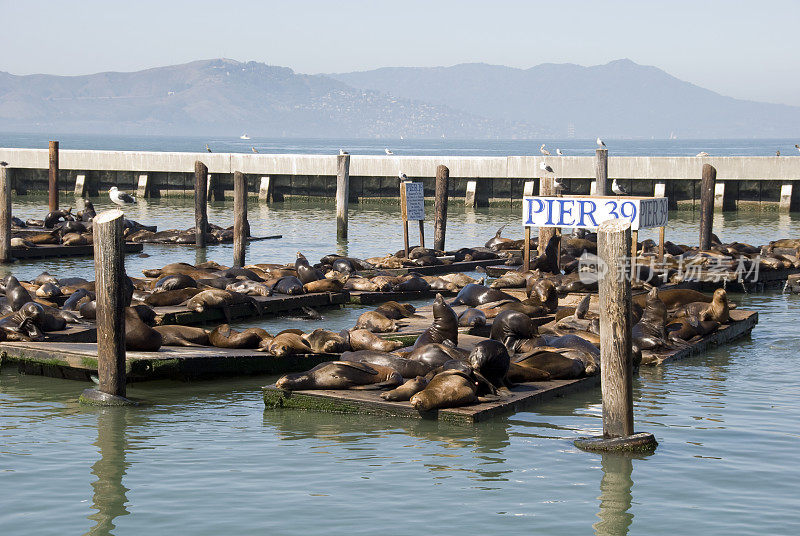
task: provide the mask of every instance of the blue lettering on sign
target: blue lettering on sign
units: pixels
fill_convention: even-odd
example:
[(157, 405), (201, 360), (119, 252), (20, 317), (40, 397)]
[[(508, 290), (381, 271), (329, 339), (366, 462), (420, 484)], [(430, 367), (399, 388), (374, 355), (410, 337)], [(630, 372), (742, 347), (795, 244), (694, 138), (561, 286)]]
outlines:
[[(568, 222), (564, 219), (566, 215), (572, 216), (572, 210), (573, 200), (567, 199), (559, 199), (558, 202), (560, 206), (559, 213), (559, 220), (557, 224), (559, 226), (572, 226), (574, 223), (574, 219)], [(567, 205), (570, 205), (570, 208), (567, 208)]]
[(553, 206), (554, 200), (552, 199), (547, 199), (546, 202), (548, 206), (547, 211), (547, 219), (545, 223), (546, 225), (550, 225), (550, 226), (554, 225), (553, 216)]
[(594, 216), (597, 207), (594, 201), (590, 200), (582, 200), (578, 199), (579, 207), (579, 212), (578, 227), (588, 227), (584, 220), (588, 217), (592, 223), (591, 227), (598, 227), (598, 224)]
[[(637, 208), (635, 203), (631, 201), (626, 201), (621, 204), (620, 209), (620, 213), (623, 218), (628, 218), (632, 222), (634, 222), (636, 218)], [(630, 207), (630, 211), (626, 211), (626, 207)]]
[[(527, 225), (534, 225), (533, 214), (541, 213), (544, 208), (544, 204), (541, 199), (525, 199), (528, 203), (528, 217), (525, 223)], [(534, 210), (533, 206), (535, 202), (539, 206)]]

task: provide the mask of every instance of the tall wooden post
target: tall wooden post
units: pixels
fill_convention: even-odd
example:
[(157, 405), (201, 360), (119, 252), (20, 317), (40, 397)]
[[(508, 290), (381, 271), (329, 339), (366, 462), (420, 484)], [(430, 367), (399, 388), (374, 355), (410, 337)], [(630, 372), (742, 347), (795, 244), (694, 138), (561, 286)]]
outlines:
[(49, 212), (57, 211), (59, 206), (59, 188), (58, 184), (59, 162), (59, 141), (49, 141), (49, 176), (48, 199), (48, 208)]
[(435, 195), (434, 244), (433, 246), (435, 250), (444, 251), (445, 245), (449, 183), (449, 169), (443, 165), (439, 165), (436, 172)]
[(608, 175), (608, 150), (605, 148), (596, 149), (595, 164), (596, 190), (594, 195), (601, 196), (606, 195), (608, 190), (606, 186)]
[(126, 392), (125, 304), (125, 282), (123, 222), (124, 214), (121, 210), (111, 209), (97, 215), (93, 220), (93, 228), (95, 271), (97, 339), (99, 390), (104, 393), (125, 398)]
[(523, 261), (523, 271), (530, 271), (530, 251), (531, 229), (529, 226), (525, 226), (524, 231)]
[(12, 261), (10, 240), (11, 242), (11, 218), (12, 214), (11, 201), (11, 186), (6, 162), (0, 162), (0, 262), (7, 263)]
[(206, 247), (206, 232), (208, 227), (207, 208), (207, 191), (208, 169), (206, 165), (199, 161), (195, 161), (195, 181), (194, 186), (195, 208), (195, 217), (196, 247)]
[(234, 250), (233, 261), (234, 267), (243, 267), (245, 263), (247, 235), (247, 193), (245, 175), (237, 170), (234, 174)]
[(708, 250), (711, 245), (711, 238), (713, 223), (714, 201), (716, 174), (716, 170), (712, 165), (705, 163), (702, 169), (701, 194), (700, 233), (699, 243), (700, 245), (700, 250)]
[[(553, 227), (539, 227), (538, 248), (538, 254), (544, 254), (547, 245), (552, 237), (557, 234), (557, 228)], [(556, 194), (553, 178), (548, 176), (547, 172), (542, 171), (540, 178), (539, 196), (552, 196)]]
[(343, 241), (348, 239), (348, 219), (349, 197), (349, 176), (350, 154), (337, 155), (337, 179), (336, 200), (337, 222), (337, 240)]
[(621, 220), (610, 220), (600, 224), (598, 231), (598, 254), (601, 266), (607, 268), (604, 275), (599, 281), (601, 381), (603, 408), (603, 431), (606, 438), (629, 436), (633, 433), (632, 385), (632, 369), (631, 348), (632, 344), (631, 283), (622, 271), (618, 270), (618, 260), (626, 257), (631, 249), (631, 231), (630, 224)]

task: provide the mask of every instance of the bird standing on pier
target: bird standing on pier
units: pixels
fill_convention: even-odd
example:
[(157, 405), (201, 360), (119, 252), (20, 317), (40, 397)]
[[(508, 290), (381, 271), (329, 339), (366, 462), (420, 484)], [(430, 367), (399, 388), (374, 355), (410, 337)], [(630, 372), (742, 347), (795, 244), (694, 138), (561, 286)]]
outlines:
[(130, 205), (137, 203), (135, 197), (125, 192), (119, 191), (117, 187), (115, 186), (110, 188), (109, 193), (110, 200), (114, 203), (121, 206)]
[(618, 183), (617, 179), (614, 179), (612, 183), (612, 192), (619, 196), (628, 194), (628, 192), (622, 185)]
[(206, 151), (210, 153), (212, 152), (212, 151), (209, 146), (208, 144), (205, 144)]
[(548, 165), (544, 162), (540, 162), (539, 166), (541, 170), (546, 172), (549, 173), (554, 173), (554, 171), (552, 167)]
[(387, 148), (385, 148), (385, 154), (388, 155), (393, 155), (394, 153), (390, 150)]
[(695, 156), (700, 157), (705, 157), (709, 156), (709, 153), (702, 151)]
[(253, 153), (258, 153), (258, 150), (253, 146), (251, 146), (251, 149)]
[(561, 148), (557, 148), (556, 150), (556, 154), (559, 156), (564, 156), (564, 153), (559, 149)]
[(542, 144), (540, 148), (540, 153), (545, 156), (549, 156), (551, 153), (547, 150), (544, 149), (545, 145), (546, 144)]
[(347, 155), (350, 153), (344, 150), (345, 149), (340, 149), (339, 151), (339, 155)]
[(605, 148), (606, 146), (605, 142), (600, 138), (598, 137), (596, 141), (597, 146), (600, 147)]
[(400, 172), (398, 176), (401, 181), (405, 181), (409, 180), (406, 174), (402, 172)]

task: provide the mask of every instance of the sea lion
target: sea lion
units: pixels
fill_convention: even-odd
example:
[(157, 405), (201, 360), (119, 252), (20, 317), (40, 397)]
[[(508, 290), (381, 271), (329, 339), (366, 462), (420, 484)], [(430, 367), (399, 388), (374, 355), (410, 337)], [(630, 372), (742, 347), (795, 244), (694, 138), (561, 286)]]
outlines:
[(421, 276), (429, 285), (431, 290), (444, 291), (451, 292), (455, 292), (459, 290), (459, 288), (456, 284), (437, 276)]
[(494, 237), (489, 240), (485, 243), (485, 247), (493, 249), (500, 244), (507, 244), (513, 242), (513, 240), (508, 238), (501, 237), (502, 230), (504, 229), (506, 225), (502, 225), (497, 231)]
[(380, 397), (385, 400), (390, 401), (405, 401), (410, 399), (415, 394), (423, 390), (428, 385), (428, 380), (423, 376), (419, 376), (408, 380), (400, 386), (388, 392), (381, 393)]
[(506, 378), (509, 369), (510, 359), (507, 349), (502, 343), (492, 339), (488, 339), (480, 342), (475, 346), (468, 357), (468, 361), (472, 368), (486, 378), (494, 387), (499, 388), (508, 385)]
[(2, 289), (5, 293), (8, 304), (12, 311), (17, 311), (26, 303), (34, 301), (33, 297), (30, 294), (20, 283), (17, 278), (12, 275), (10, 275), (2, 280)]
[(289, 355), (300, 354), (306, 354), (313, 353), (309, 344), (304, 340), (300, 334), (286, 330), (279, 333), (272, 339), (262, 343), (261, 348), (272, 355), (280, 357)]
[(431, 367), (439, 367), (452, 360), (460, 360), (465, 361), (469, 355), (468, 352), (452, 346), (436, 343), (428, 343), (414, 348), (410, 353), (406, 354), (406, 358), (420, 362)]
[(666, 326), (667, 333), (670, 339), (674, 341), (676, 338), (685, 341), (689, 341), (697, 337), (702, 337), (714, 331), (719, 327), (720, 323), (713, 321), (701, 321), (695, 316), (686, 316), (675, 319)]
[(208, 289), (200, 292), (189, 299), (186, 304), (188, 309), (198, 312), (202, 312), (209, 308), (221, 308), (227, 319), (229, 315), (228, 307), (235, 304), (246, 303), (252, 306), (259, 315), (261, 310), (258, 303), (252, 297), (219, 289)]
[(417, 274), (409, 274), (404, 280), (394, 285), (393, 290), (396, 292), (405, 292), (426, 291), (431, 289), (430, 284)]
[(367, 278), (355, 276), (350, 276), (342, 288), (349, 290), (354, 290), (371, 292), (375, 292), (379, 290), (378, 285)]
[(715, 290), (712, 298), (711, 303), (697, 302), (687, 304), (679, 308), (673, 315), (676, 319), (685, 316), (695, 316), (701, 321), (714, 321), (722, 324), (728, 322), (730, 318), (729, 311), (730, 308), (728, 303), (726, 289), (719, 288)]
[(659, 297), (658, 289), (654, 287), (649, 292), (647, 296), (647, 300), (642, 317), (639, 322), (634, 325), (632, 329), (632, 341), (641, 349), (650, 349), (662, 346), (669, 346), (666, 337), (666, 332), (667, 312), (665, 304)]
[(331, 361), (319, 365), (305, 372), (285, 375), (276, 382), (276, 387), (286, 390), (321, 389), (329, 389), (377, 388), (401, 385), (404, 379), (398, 372), (388, 367), (355, 362), (337, 361)]
[(490, 332), (490, 338), (500, 342), (505, 345), (509, 352), (513, 352), (517, 351), (518, 342), (522, 340), (531, 339), (536, 333), (536, 328), (529, 317), (523, 313), (511, 310), (507, 310), (499, 313), (494, 319)]
[(395, 301), (389, 301), (382, 304), (375, 309), (375, 311), (391, 319), (398, 320), (419, 316), (415, 314), (416, 309), (411, 304), (401, 304)]
[(203, 291), (201, 289), (188, 287), (183, 289), (166, 291), (154, 293), (148, 296), (144, 299), (144, 303), (152, 307), (170, 306), (182, 304)]
[(504, 274), (489, 285), (492, 288), (498, 289), (501, 288), (518, 288), (525, 287), (528, 280), (522, 273), (512, 270)]
[(44, 335), (38, 325), (43, 314), (43, 310), (42, 306), (34, 302), (27, 302), (20, 307), (17, 311), (0, 319), (0, 331), (4, 332), (5, 340), (14, 341), (38, 341), (43, 339)]
[(63, 304), (62, 309), (68, 311), (76, 311), (81, 304), (95, 299), (95, 293), (82, 289), (78, 289), (70, 295)]
[(510, 363), (507, 375), (508, 380), (513, 383), (519, 383), (535, 381), (548, 381), (552, 379), (551, 375), (547, 372), (533, 367), (522, 366), (515, 363)]
[[(386, 352), (390, 352), (403, 346), (402, 341), (394, 341), (382, 338), (365, 329), (355, 329), (348, 332), (346, 330), (342, 332), (343, 336), (346, 340), (353, 351), (364, 350), (372, 350)], [(345, 332), (348, 336), (344, 336)]]
[[(659, 291), (658, 296), (665, 305), (668, 312), (673, 312), (679, 308), (690, 303), (697, 302), (711, 303), (713, 297), (698, 291), (689, 289), (668, 289)], [(632, 297), (632, 302), (644, 308), (648, 298), (647, 294), (639, 294)]]
[(343, 273), (348, 274), (355, 272), (353, 265), (349, 259), (341, 257), (334, 260), (331, 264), (331, 269), (335, 271)]
[(61, 242), (63, 246), (77, 246), (86, 245), (90, 243), (89, 237), (88, 239), (86, 235), (84, 235), (77, 233), (70, 233), (63, 235)]
[(75, 218), (71, 215), (71, 208), (67, 210), (62, 209), (60, 210), (52, 211), (45, 217), (43, 221), (43, 225), (45, 228), (52, 229), (59, 220), (67, 221)]
[(413, 346), (415, 348), (430, 343), (442, 343), (449, 341), (456, 345), (458, 344), (458, 317), (452, 307), (446, 303), (441, 293), (437, 293), (432, 308), (434, 320), (431, 327), (428, 328), (418, 337)]
[(325, 292), (340, 292), (343, 288), (343, 282), (337, 279), (323, 277), (323, 278), (304, 284), (303, 289), (306, 293)]
[(434, 368), (424, 363), (410, 359), (404, 358), (396, 354), (369, 350), (343, 352), (341, 358), (342, 361), (353, 361), (389, 367), (397, 371), (404, 377), (414, 377), (420, 375), (424, 375)]
[(133, 350), (154, 352), (158, 351), (162, 344), (162, 337), (160, 333), (143, 322), (135, 309), (128, 307), (125, 310), (125, 336), (126, 350)]
[(445, 274), (440, 276), (440, 278), (450, 282), (454, 283), (457, 287), (462, 288), (468, 284), (473, 283), (477, 283), (477, 280), (469, 276), (462, 273), (455, 273), (451, 274)]
[(316, 281), (321, 280), (325, 278), (324, 274), (319, 270), (311, 266), (306, 258), (302, 253), (298, 251), (295, 263), (295, 269), (298, 278), (304, 285)]
[(552, 379), (573, 379), (582, 377), (586, 368), (581, 360), (564, 355), (563, 350), (547, 347), (543, 347), (531, 352), (523, 355), (513, 360), (513, 363), (522, 367), (531, 368), (546, 372), (550, 375)]
[(284, 276), (279, 279), (272, 286), (273, 293), (277, 292), (278, 293), (288, 295), (298, 295), (304, 293), (303, 284), (296, 276)]
[(526, 289), (531, 305), (542, 305), (547, 311), (551, 313), (556, 311), (558, 307), (558, 293), (555, 284), (550, 279), (540, 279), (536, 280), (532, 279), (528, 281)]
[(207, 330), (197, 327), (178, 325), (160, 325), (152, 328), (162, 335), (162, 346), (185, 346), (189, 347), (202, 346), (210, 346), (209, 337), (209, 333)]
[(160, 278), (152, 283), (153, 292), (163, 292), (188, 288), (197, 288), (197, 282), (191, 276), (184, 274), (171, 274)]
[(258, 348), (261, 342), (262, 338), (259, 332), (248, 329), (241, 332), (231, 328), (229, 324), (221, 324), (208, 334), (208, 340), (213, 346), (221, 348), (249, 348), (253, 349)]
[(512, 296), (499, 290), (490, 288), (480, 284), (468, 284), (461, 289), (454, 300), (451, 303), (452, 306), (463, 305), (470, 307), (476, 307), (488, 303), (504, 300), (519, 301)]
[(57, 278), (47, 272), (43, 272), (33, 280), (32, 279), (32, 284), (40, 286), (46, 283), (51, 283), (60, 286)]
[(19, 237), (12, 237), (10, 240), (10, 247), (15, 248), (30, 249), (36, 247), (36, 244), (23, 238)]
[(367, 311), (359, 316), (355, 325), (355, 329), (365, 329), (375, 333), (385, 333), (397, 331), (399, 324), (394, 320), (388, 318), (382, 314), (374, 311)]
[(423, 412), (435, 409), (462, 406), (477, 402), (477, 384), (470, 376), (459, 370), (447, 370), (436, 375), (423, 390), (413, 395), (410, 400), (411, 405), (416, 409)]
[(78, 311), (81, 317), (85, 319), (92, 320), (96, 319), (96, 300), (92, 300), (87, 302), (83, 303), (78, 307)]
[(349, 346), (342, 335), (323, 329), (316, 329), (310, 333), (301, 336), (304, 341), (309, 345), (314, 353), (341, 353), (349, 349)]
[(36, 296), (43, 298), (53, 298), (61, 296), (62, 294), (60, 287), (55, 284), (51, 282), (47, 282), (40, 286), (35, 292)]
[(272, 296), (272, 290), (270, 286), (264, 283), (254, 281), (247, 279), (240, 279), (226, 285), (224, 289), (233, 292), (254, 296)]
[(470, 327), (475, 328), (485, 326), (487, 322), (487, 318), (484, 312), (478, 309), (472, 308), (468, 308), (461, 313), (458, 317), (458, 325), (461, 327)]

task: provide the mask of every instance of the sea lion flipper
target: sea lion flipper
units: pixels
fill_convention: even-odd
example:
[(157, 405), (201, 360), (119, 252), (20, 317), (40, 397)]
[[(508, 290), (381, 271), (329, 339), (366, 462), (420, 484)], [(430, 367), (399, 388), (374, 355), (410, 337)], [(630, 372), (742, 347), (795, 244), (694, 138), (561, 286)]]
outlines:
[(364, 363), (351, 361), (337, 361), (333, 362), (341, 366), (345, 366), (353, 368), (367, 373), (373, 375), (377, 375), (378, 373), (375, 369)]

